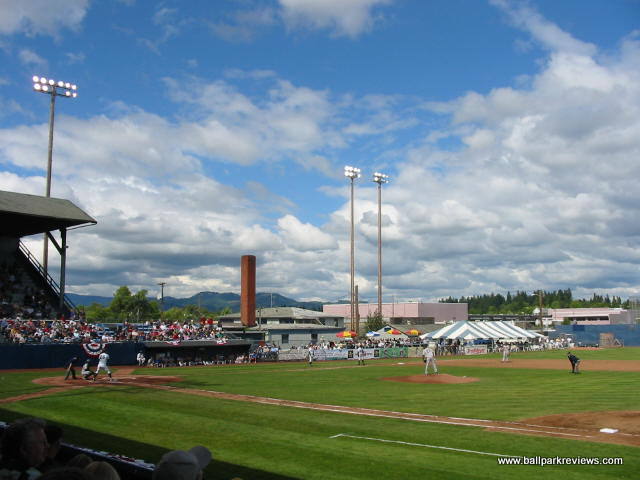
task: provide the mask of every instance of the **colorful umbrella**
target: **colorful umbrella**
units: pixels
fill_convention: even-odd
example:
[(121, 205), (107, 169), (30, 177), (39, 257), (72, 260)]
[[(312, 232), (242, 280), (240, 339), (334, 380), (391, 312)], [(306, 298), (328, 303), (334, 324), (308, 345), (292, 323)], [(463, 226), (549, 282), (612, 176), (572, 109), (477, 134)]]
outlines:
[(408, 335), (416, 336), (421, 334), (421, 332), (415, 329), (412, 329), (410, 330), (406, 332), (404, 332)]
[(350, 338), (358, 336), (356, 335), (358, 334), (354, 331), (344, 331), (336, 334), (336, 337), (343, 338)]
[(387, 334), (396, 335), (400, 335), (403, 333), (396, 329), (391, 329), (386, 332)]

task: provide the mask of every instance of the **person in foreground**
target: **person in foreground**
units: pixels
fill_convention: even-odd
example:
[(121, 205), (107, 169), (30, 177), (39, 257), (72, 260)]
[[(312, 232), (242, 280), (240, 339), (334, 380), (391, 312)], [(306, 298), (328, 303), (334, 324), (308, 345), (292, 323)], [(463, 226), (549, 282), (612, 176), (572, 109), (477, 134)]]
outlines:
[(44, 429), (46, 424), (44, 420), (33, 418), (24, 418), (12, 422), (3, 433), (1, 441), (0, 479), (34, 479), (40, 476), (41, 472), (38, 468), (46, 459), (49, 447)]
[(203, 477), (203, 469), (211, 462), (212, 458), (211, 452), (205, 446), (196, 446), (187, 451), (179, 450), (171, 451), (163, 455), (153, 471), (152, 480), (201, 480)]

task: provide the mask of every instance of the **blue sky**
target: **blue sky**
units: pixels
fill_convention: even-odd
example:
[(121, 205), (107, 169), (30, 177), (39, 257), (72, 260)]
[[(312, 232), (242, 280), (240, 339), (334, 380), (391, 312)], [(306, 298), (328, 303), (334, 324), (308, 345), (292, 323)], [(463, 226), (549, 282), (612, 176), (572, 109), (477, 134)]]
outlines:
[[(640, 1), (380, 0), (232, 0), (200, 1), (83, 0), (15, 2), (0, 0), (0, 189), (35, 194), (44, 194), (49, 97), (32, 91), (33, 74), (77, 83), (79, 98), (57, 101), (52, 195), (72, 200), (99, 221), (97, 226), (72, 232), (68, 277), (70, 292), (110, 295), (120, 285), (153, 290), (164, 280), (166, 295), (187, 296), (202, 290), (239, 291), (239, 256), (254, 253), (258, 258), (258, 291), (274, 291), (302, 299), (335, 300), (349, 296), (348, 184), (342, 173), (344, 165), (360, 166), (364, 175), (356, 184), (356, 281), (365, 300), (376, 300), (376, 192), (370, 176), (379, 169), (392, 177), (383, 190), (384, 301), (479, 294), (494, 291), (572, 288), (578, 295), (605, 292), (626, 296), (640, 294), (636, 188), (633, 179), (640, 173), (633, 161), (640, 149), (640, 94), (636, 85), (640, 66)], [(38, 237), (26, 241), (36, 254), (41, 250)]]

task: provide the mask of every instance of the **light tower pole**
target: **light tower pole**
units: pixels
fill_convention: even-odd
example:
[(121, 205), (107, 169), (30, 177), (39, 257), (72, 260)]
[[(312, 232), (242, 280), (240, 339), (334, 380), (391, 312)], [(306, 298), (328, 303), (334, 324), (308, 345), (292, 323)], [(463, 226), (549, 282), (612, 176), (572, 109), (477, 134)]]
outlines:
[[(52, 165), (53, 143), (54, 120), (55, 102), (56, 97), (59, 96), (70, 98), (77, 98), (77, 86), (68, 82), (58, 81), (37, 76), (33, 76), (33, 87), (35, 91), (50, 95), (49, 130), (48, 155), (47, 168), (46, 197), (50, 197), (51, 189)], [(48, 233), (44, 233), (43, 267), (46, 274), (48, 272)]]
[(164, 287), (166, 284), (166, 282), (161, 282), (157, 283), (161, 288), (161, 304), (160, 313), (161, 321), (163, 317), (164, 303)]
[(354, 180), (360, 177), (360, 170), (361, 169), (349, 166), (344, 166), (344, 176), (350, 179), (350, 330), (355, 331), (355, 310), (356, 306), (354, 305), (355, 285), (355, 267), (354, 230)]
[(378, 304), (377, 311), (382, 319), (382, 233), (381, 235), (382, 230), (381, 193), (381, 188), (383, 183), (388, 183), (388, 175), (378, 172), (374, 172), (373, 181), (378, 184), (377, 192), (378, 206)]

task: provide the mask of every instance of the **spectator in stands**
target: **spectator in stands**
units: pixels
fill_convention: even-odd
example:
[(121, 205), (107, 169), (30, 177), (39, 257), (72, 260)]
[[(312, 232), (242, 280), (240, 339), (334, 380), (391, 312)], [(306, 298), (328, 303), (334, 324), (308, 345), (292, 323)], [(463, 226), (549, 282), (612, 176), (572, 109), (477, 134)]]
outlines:
[(66, 467), (74, 467), (78, 468), (83, 469), (87, 466), (93, 461), (91, 457), (83, 453), (79, 453), (70, 459), (67, 463)]
[(94, 480), (95, 477), (89, 472), (81, 468), (75, 467), (71, 467), (67, 466), (67, 467), (56, 468), (49, 471), (38, 478), (38, 480)]
[(110, 463), (103, 461), (94, 461), (87, 466), (85, 470), (91, 473), (94, 479), (95, 480), (120, 480), (120, 476), (117, 471)]
[(0, 478), (8, 478), (33, 479), (38, 477), (42, 474), (38, 468), (46, 459), (48, 445), (45, 430), (45, 423), (42, 419), (26, 418), (17, 420), (10, 424), (4, 432), (1, 442)]
[(46, 425), (44, 429), (48, 444), (49, 445), (46, 456), (46, 460), (40, 465), (39, 470), (43, 472), (46, 472), (50, 470), (64, 466), (64, 464), (57, 459), (61, 447), (63, 432), (61, 428), (55, 425)]
[(205, 446), (196, 446), (187, 451), (179, 450), (172, 451), (163, 455), (153, 472), (152, 476), (152, 480), (199, 480), (203, 478), (203, 469), (209, 464), (212, 459), (211, 453)]

